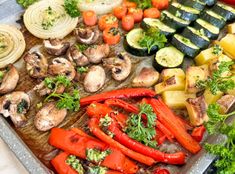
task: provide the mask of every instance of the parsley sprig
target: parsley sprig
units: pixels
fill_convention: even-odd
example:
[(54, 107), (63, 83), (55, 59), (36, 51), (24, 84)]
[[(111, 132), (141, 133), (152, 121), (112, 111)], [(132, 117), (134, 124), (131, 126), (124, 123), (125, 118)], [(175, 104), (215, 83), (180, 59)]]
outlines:
[(22, 7), (27, 8), (28, 7), (37, 1), (39, 0), (17, 0), (17, 3), (21, 5)]
[(149, 30), (143, 32), (143, 35), (138, 42), (141, 47), (144, 47), (148, 49), (148, 53), (150, 53), (153, 47), (157, 46), (159, 50), (160, 49), (164, 47), (166, 42), (167, 42), (167, 39), (164, 34), (160, 33), (160, 31), (156, 28), (152, 28), (148, 29)]
[[(155, 137), (156, 133), (155, 127), (157, 118), (151, 106), (152, 105), (146, 104), (144, 103), (139, 106), (140, 108), (140, 112), (137, 114), (133, 114), (127, 121), (127, 126), (125, 131), (128, 135), (130, 137), (148, 146), (153, 147), (155, 148), (157, 144), (156, 140), (152, 139)], [(147, 123), (145, 124), (142, 117), (143, 114), (146, 115), (147, 119)]]
[(225, 92), (228, 90), (234, 89), (235, 87), (235, 83), (232, 78), (232, 76), (224, 76), (222, 75), (226, 72), (230, 72), (232, 73), (230, 69), (231, 67), (234, 63), (233, 61), (227, 61), (229, 62), (222, 61), (224, 62), (221, 62), (217, 70), (213, 72), (211, 77), (204, 81), (203, 80), (199, 80), (197, 83), (197, 87), (204, 89), (209, 88), (212, 94), (215, 95), (216, 95), (218, 91)]
[(144, 9), (149, 8), (153, 7), (152, 6), (151, 0), (131, 0), (131, 1), (136, 3), (138, 7), (139, 8)]
[(78, 2), (80, 1), (76, 0), (64, 0), (64, 8), (67, 14), (71, 16), (72, 18), (79, 17), (81, 14), (80, 10), (78, 8)]

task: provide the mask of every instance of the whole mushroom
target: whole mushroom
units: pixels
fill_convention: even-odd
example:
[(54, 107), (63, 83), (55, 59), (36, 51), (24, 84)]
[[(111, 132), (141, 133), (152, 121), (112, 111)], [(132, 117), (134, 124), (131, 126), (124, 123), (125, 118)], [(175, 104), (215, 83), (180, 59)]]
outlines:
[(30, 105), (30, 100), (29, 95), (24, 92), (20, 91), (16, 91), (9, 94), (7, 94), (0, 98), (0, 113), (5, 117), (10, 117), (15, 127), (21, 127), (25, 124), (27, 120), (25, 116), (25, 115), (29, 109)]
[(38, 52), (34, 52), (32, 53), (28, 53), (24, 56), (24, 60), (26, 63), (26, 68), (30, 76), (34, 78), (42, 78), (46, 77), (48, 68), (48, 63), (47, 59), (40, 53)]
[(89, 64), (90, 63), (88, 59), (81, 51), (77, 49), (75, 45), (74, 45), (70, 47), (67, 52), (67, 58), (72, 62), (73, 62), (78, 66), (85, 66)]
[(120, 81), (125, 80), (129, 75), (131, 71), (132, 64), (130, 59), (128, 55), (125, 53), (120, 53), (115, 57), (104, 59), (103, 60), (103, 65), (112, 71), (112, 76), (115, 80)]
[(90, 44), (88, 45), (96, 43), (100, 35), (100, 33), (98, 29), (94, 27), (89, 27), (85, 28), (81, 27), (79, 27), (74, 30), (74, 33), (78, 42), (85, 44)]
[(0, 92), (0, 94), (3, 94), (11, 92), (16, 88), (19, 78), (19, 74), (17, 70), (14, 66), (15, 65), (9, 64), (6, 69), (6, 72), (2, 72), (2, 76), (3, 75), (1, 79)]
[(69, 42), (65, 42), (59, 39), (47, 39), (49, 40), (44, 40), (43, 43), (46, 50), (48, 54), (50, 54), (56, 56), (60, 56), (65, 54), (70, 45), (70, 43)]

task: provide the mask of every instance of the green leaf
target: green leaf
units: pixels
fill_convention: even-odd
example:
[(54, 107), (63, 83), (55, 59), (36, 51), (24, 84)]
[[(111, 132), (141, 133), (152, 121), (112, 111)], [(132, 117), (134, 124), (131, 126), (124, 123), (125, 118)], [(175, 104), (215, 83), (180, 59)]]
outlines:
[(23, 7), (26, 8), (33, 4), (34, 3), (38, 1), (39, 0), (16, 0), (18, 4), (19, 4)]
[(138, 7), (139, 8), (144, 9), (149, 8), (153, 7), (152, 6), (151, 0), (131, 0), (131, 1), (136, 3)]
[(67, 14), (71, 16), (72, 18), (79, 17), (81, 14), (80, 10), (78, 8), (78, 2), (80, 1), (76, 0), (64, 0), (64, 8)]

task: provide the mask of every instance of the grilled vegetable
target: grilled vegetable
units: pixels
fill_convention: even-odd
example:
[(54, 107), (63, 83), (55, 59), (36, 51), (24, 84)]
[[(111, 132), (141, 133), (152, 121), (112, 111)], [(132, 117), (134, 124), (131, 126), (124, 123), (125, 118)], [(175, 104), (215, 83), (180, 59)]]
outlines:
[(228, 5), (221, 3), (216, 3), (216, 4), (212, 9), (215, 13), (220, 14), (224, 19), (229, 21), (235, 19), (235, 9), (232, 7)]
[(144, 12), (144, 18), (159, 18), (161, 14), (159, 10), (156, 8), (148, 8), (150, 9), (145, 9)]
[(193, 28), (188, 26), (188, 27), (185, 28), (182, 34), (182, 36), (186, 37), (187, 38), (194, 44), (198, 47), (202, 49), (204, 49), (208, 47), (210, 43), (210, 41), (204, 34), (203, 30), (197, 30)]
[(171, 42), (175, 47), (186, 55), (190, 57), (194, 57), (198, 54), (199, 50), (199, 47), (198, 47), (194, 44), (188, 39), (182, 36), (183, 35), (175, 34), (173, 37)]
[(204, 95), (205, 100), (208, 105), (214, 103), (223, 96), (224, 93), (222, 92), (217, 92), (215, 95), (211, 93), (212, 92), (208, 89), (207, 88), (204, 92), (203, 97)]
[[(219, 65), (223, 62), (230, 62), (233, 60), (227, 56), (223, 54), (221, 55), (220, 56), (216, 58), (211, 60), (208, 64), (209, 68), (211, 74), (213, 74), (213, 72), (218, 70), (219, 69)], [(231, 72), (229, 68), (228, 71), (225, 71), (220, 75), (224, 77), (226, 76), (230, 76), (232, 72)]]
[(192, 21), (196, 20), (200, 12), (200, 11), (193, 8), (182, 5), (176, 2), (175, 2), (171, 3), (171, 4), (168, 9), (169, 12), (177, 17), (187, 21)]
[(220, 106), (220, 113), (224, 113), (223, 114), (230, 112), (229, 111), (233, 106), (235, 102), (235, 96), (233, 95), (224, 95), (224, 96), (220, 98), (217, 102)]
[(194, 24), (195, 29), (202, 30), (203, 30), (203, 31), (205, 35), (206, 36), (210, 39), (217, 39), (219, 35), (219, 28), (211, 24), (210, 23), (199, 18), (199, 20), (198, 18)]
[(208, 6), (214, 6), (212, 5), (216, 4), (217, 0), (199, 0), (204, 3)]
[(208, 22), (213, 25), (219, 28), (220, 29), (224, 27), (226, 23), (226, 22), (224, 18), (218, 14), (210, 10), (207, 10), (203, 11), (201, 15), (201, 19), (203, 19), (203, 20)]
[(170, 78), (171, 77), (176, 76), (183, 80), (185, 79), (185, 74), (183, 70), (179, 68), (174, 68), (170, 69), (164, 69), (161, 73), (161, 77), (163, 81), (164, 81)]
[(235, 59), (235, 54), (234, 49), (235, 51), (235, 44), (234, 46), (235, 40), (235, 35), (231, 34), (227, 34), (225, 37), (220, 40), (219, 44), (223, 49), (226, 54), (233, 59)]
[(227, 27), (228, 33), (233, 34), (235, 34), (235, 23), (231, 23), (233, 24), (229, 24)]
[(198, 10), (201, 11), (205, 8), (206, 4), (203, 2), (199, 0), (179, 0), (177, 1), (184, 5)]
[(167, 68), (176, 68), (181, 66), (183, 62), (184, 56), (184, 54), (182, 53), (174, 47), (170, 46), (172, 47), (166, 47), (161, 49), (157, 52), (154, 60), (153, 65), (154, 66), (156, 70), (160, 71)]
[(188, 26), (190, 23), (190, 21), (188, 21), (181, 19), (173, 14), (172, 14), (168, 11), (163, 11), (161, 14), (161, 21), (165, 24), (171, 27), (171, 28), (178, 29)]

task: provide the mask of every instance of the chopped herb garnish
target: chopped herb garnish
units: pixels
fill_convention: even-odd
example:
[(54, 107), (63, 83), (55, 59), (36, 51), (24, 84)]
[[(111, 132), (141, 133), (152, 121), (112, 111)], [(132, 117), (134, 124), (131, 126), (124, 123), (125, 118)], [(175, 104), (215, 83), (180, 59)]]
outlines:
[(138, 7), (139, 8), (144, 9), (149, 8), (153, 7), (152, 6), (151, 0), (131, 0), (131, 1), (136, 3)]
[(0, 71), (0, 80), (1, 82), (4, 76), (4, 72), (2, 71)]
[(180, 17), (181, 15), (181, 14), (177, 9), (176, 13), (176, 17)]
[(75, 44), (75, 46), (78, 50), (83, 52), (84, 51), (89, 48), (89, 46), (85, 44)]
[(111, 150), (107, 149), (109, 150), (102, 151), (97, 149), (87, 149), (86, 152), (87, 160), (90, 161), (97, 163), (98, 163), (102, 162), (105, 158), (107, 156), (111, 153)]
[(77, 69), (77, 73), (78, 71), (81, 75), (82, 74), (88, 71), (89, 68), (87, 67), (78, 67)]
[(74, 18), (77, 17), (79, 17), (81, 14), (80, 10), (78, 8), (78, 4), (79, 0), (64, 0), (64, 7), (67, 14)]
[(107, 170), (107, 168), (106, 167), (96, 166), (90, 166), (92, 167), (88, 167), (88, 173), (91, 174), (106, 174)]
[(50, 28), (54, 26), (55, 22), (61, 17), (61, 15), (57, 15), (59, 14), (49, 6), (44, 12), (43, 17), (42, 24), (41, 24), (43, 29), (45, 30), (49, 30)]
[(26, 100), (22, 99), (21, 101), (17, 106), (17, 113), (22, 114), (25, 109), (28, 108), (28, 102)]
[(102, 117), (100, 120), (100, 126), (106, 127), (110, 125), (112, 121), (112, 118), (107, 115), (109, 114), (105, 115), (105, 117)]
[(65, 87), (69, 87), (71, 84), (70, 80), (65, 76), (61, 75), (59, 75), (55, 77), (48, 77), (44, 79), (44, 83), (46, 87), (50, 89), (54, 89), (55, 92), (58, 89), (59, 85), (63, 85)]
[(22, 7), (26, 8), (33, 4), (34, 3), (38, 1), (39, 0), (17, 0), (17, 3), (21, 5)]
[(72, 168), (80, 174), (84, 174), (85, 172), (85, 171), (79, 160), (80, 159), (75, 158), (77, 157), (73, 155), (69, 155), (66, 161), (66, 164), (70, 165)]
[(213, 54), (218, 56), (222, 54), (223, 50), (221, 46), (216, 44), (216, 45), (213, 46), (213, 51), (212, 52)]

